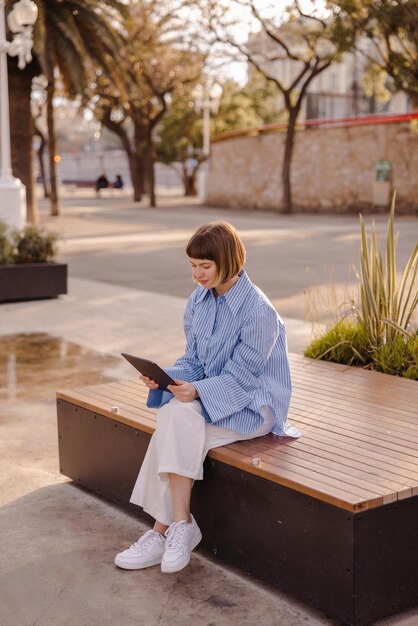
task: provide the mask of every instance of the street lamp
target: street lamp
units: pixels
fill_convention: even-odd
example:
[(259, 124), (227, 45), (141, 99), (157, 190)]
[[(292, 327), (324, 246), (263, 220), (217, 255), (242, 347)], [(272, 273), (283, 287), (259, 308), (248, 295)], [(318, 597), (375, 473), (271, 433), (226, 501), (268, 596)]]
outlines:
[(220, 100), (222, 93), (222, 88), (218, 83), (214, 82), (215, 83), (202, 85), (200, 84), (195, 87), (192, 94), (195, 102), (195, 107), (197, 112), (203, 112), (203, 153), (205, 160), (203, 167), (199, 173), (199, 195), (202, 201), (206, 201), (207, 197), (207, 185), (209, 169), (210, 139), (210, 113), (216, 114), (219, 109)]
[(6, 222), (9, 227), (19, 228), (23, 227), (26, 217), (26, 201), (25, 188), (21, 181), (12, 175), (11, 162), (9, 107), (7, 67), (7, 54), (18, 57), (18, 66), (21, 70), (32, 60), (31, 51), (33, 43), (32, 34), (32, 28), (37, 18), (38, 10), (37, 5), (31, 0), (19, 0), (8, 15), (8, 25), (14, 36), (12, 41), (8, 42), (6, 38), (4, 0), (0, 0), (0, 220)]

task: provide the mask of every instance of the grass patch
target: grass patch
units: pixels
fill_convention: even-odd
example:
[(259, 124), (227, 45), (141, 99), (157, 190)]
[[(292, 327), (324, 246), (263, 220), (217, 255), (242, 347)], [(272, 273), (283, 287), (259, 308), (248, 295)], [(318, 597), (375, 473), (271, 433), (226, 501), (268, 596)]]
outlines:
[(412, 337), (408, 339), (398, 336), (390, 342), (375, 348), (370, 342), (366, 329), (363, 324), (346, 319), (338, 322), (321, 336), (313, 341), (304, 352), (305, 356), (312, 358), (325, 360), (342, 364), (358, 366), (393, 375), (403, 376), (418, 381), (418, 337)]

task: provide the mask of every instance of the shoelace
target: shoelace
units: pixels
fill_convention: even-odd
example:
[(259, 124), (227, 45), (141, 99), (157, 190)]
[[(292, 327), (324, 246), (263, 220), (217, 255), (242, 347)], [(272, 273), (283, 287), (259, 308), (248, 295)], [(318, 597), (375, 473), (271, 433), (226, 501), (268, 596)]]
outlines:
[(148, 531), (146, 534), (141, 537), (138, 541), (131, 545), (130, 549), (136, 552), (140, 552), (157, 540), (158, 538), (156, 533), (152, 531)]
[(176, 522), (172, 524), (166, 532), (167, 541), (166, 548), (167, 549), (177, 550), (181, 543), (186, 526), (186, 522), (182, 521), (180, 522)]

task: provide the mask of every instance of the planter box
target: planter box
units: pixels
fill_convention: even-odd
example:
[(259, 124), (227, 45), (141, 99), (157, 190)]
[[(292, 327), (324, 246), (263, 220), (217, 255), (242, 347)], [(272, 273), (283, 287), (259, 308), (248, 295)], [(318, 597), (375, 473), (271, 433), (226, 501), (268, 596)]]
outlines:
[(67, 265), (56, 263), (36, 263), (32, 264), (20, 264), (0, 265), (0, 303), (27, 300), (58, 297), (58, 295), (67, 293)]

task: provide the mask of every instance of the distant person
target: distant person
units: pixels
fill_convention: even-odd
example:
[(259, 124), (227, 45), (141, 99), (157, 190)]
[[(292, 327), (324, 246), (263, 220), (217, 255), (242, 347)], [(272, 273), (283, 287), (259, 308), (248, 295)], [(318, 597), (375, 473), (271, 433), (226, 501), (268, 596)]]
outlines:
[(96, 181), (95, 186), (96, 192), (98, 196), (100, 191), (101, 190), (109, 187), (109, 183), (108, 179), (105, 174), (106, 173), (102, 173), (98, 178)]
[(286, 421), (291, 392), (291, 383), (284, 323), (269, 300), (252, 282), (244, 270), (245, 250), (237, 231), (227, 222), (213, 222), (200, 227), (190, 240), (186, 249), (193, 280), (198, 285), (188, 300), (184, 317), (184, 328), (187, 340), (186, 352), (167, 372), (175, 382), (167, 391), (160, 389), (155, 381), (140, 375), (149, 391), (147, 407), (158, 408), (156, 430), (152, 437), (130, 499), (155, 519), (154, 526), (129, 548), (115, 556), (115, 564), (120, 568), (132, 570), (161, 565), (161, 570), (167, 573), (180, 571), (189, 563), (190, 555), (203, 536), (190, 510), (190, 499), (194, 481), (203, 479), (203, 463), (208, 450), (237, 441), (252, 439), (272, 432), (280, 436), (298, 437), (300, 433)]
[(124, 183), (121, 175), (117, 174), (116, 177), (113, 187), (116, 189), (122, 189), (124, 185)]

